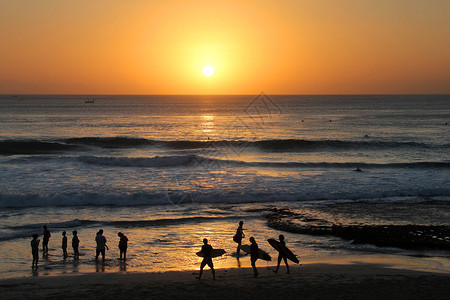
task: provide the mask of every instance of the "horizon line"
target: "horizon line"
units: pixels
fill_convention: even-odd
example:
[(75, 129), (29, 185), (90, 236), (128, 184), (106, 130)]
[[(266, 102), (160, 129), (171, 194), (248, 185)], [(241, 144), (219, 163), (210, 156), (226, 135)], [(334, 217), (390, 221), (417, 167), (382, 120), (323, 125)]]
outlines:
[(153, 94), (135, 93), (137, 94), (129, 93), (95, 93), (91, 94), (87, 93), (0, 93), (0, 96), (66, 96), (253, 96), (263, 94), (277, 96), (344, 96), (361, 96), (394, 95), (444, 95), (442, 96), (450, 95), (450, 93), (297, 93), (267, 93), (263, 91), (257, 93), (229, 94), (167, 94), (157, 93)]

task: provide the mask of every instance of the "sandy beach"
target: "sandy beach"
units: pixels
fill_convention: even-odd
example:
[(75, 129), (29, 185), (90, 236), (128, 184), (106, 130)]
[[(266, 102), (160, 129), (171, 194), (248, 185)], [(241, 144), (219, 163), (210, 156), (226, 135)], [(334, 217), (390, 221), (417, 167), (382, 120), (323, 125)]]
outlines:
[(195, 279), (196, 271), (187, 271), (159, 273), (97, 273), (56, 276), (38, 276), (0, 280), (0, 289), (3, 299), (59, 299), (63, 298), (108, 299), (166, 299), (195, 297), (197, 299), (228, 299), (232, 298), (249, 299), (411, 299), (447, 299), (450, 292), (450, 274), (424, 272), (393, 268), (380, 264), (309, 264), (292, 268), (291, 274), (286, 274), (283, 267), (277, 275), (266, 267), (259, 267), (260, 277), (254, 278), (250, 268), (217, 269), (217, 279), (213, 281), (211, 272), (206, 268), (203, 278), (199, 280)]

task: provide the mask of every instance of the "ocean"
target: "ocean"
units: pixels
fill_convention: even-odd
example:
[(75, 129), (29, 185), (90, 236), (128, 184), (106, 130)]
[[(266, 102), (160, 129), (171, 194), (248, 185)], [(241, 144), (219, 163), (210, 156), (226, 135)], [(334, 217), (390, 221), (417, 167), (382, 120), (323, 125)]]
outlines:
[[(276, 258), (276, 251), (265, 241), (282, 233), (286, 236), (287, 245), (304, 263), (353, 257), (382, 255), (396, 258), (409, 264), (450, 272), (450, 95), (267, 95), (263, 93), (253, 96), (162, 96), (108, 95), (101, 96), (39, 95), (0, 95), (0, 278), (36, 275), (105, 271), (145, 271), (188, 270), (198, 268), (201, 259), (194, 254), (201, 248), (203, 238), (208, 238), (214, 248), (224, 248), (228, 253), (215, 260), (216, 267), (249, 266), (249, 258), (237, 259), (233, 254), (237, 247), (232, 239), (239, 221), (243, 220), (246, 237), (254, 236), (260, 247)], [(31, 234), (38, 233), (42, 237), (42, 227), (46, 223), (51, 233), (49, 257), (41, 258), (39, 271), (31, 271)], [(102, 227), (110, 247), (105, 264), (95, 264), (95, 233)], [(128, 261), (118, 262), (118, 231), (125, 233), (129, 240)], [(72, 230), (77, 230), (80, 238), (80, 259), (75, 261), (70, 244)], [(61, 232), (66, 230), (69, 238), (69, 258), (62, 259)]]

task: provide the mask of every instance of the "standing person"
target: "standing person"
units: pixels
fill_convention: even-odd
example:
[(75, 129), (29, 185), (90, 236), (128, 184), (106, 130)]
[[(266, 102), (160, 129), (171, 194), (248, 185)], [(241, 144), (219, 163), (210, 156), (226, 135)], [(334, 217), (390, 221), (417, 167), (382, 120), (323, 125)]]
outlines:
[(62, 236), (62, 243), (63, 257), (66, 258), (67, 256), (67, 242), (66, 231), (63, 231), (62, 234), (63, 238)]
[(286, 265), (287, 269), (287, 273), (289, 274), (289, 266), (287, 262), (287, 258), (285, 248), (286, 250), (286, 245), (284, 236), (281, 233), (279, 236), (280, 243), (278, 259), (277, 267), (275, 271), (273, 272), (277, 273), (279, 269), (282, 258), (283, 259)]
[(126, 260), (127, 245), (128, 239), (123, 233), (119, 232), (118, 235), (120, 238), (119, 244), (120, 256), (120, 260), (122, 260), (122, 254), (123, 256), (123, 260)]
[(206, 238), (202, 240), (204, 244), (202, 247), (200, 252), (204, 253), (203, 254), (203, 259), (201, 263), (199, 276), (195, 278), (197, 279), (201, 279), (203, 271), (203, 268), (207, 265), (211, 268), (213, 276), (213, 280), (215, 280), (215, 272), (212, 260), (211, 253), (213, 249), (211, 245), (208, 244), (208, 240)]
[(48, 230), (46, 225), (44, 225), (43, 228), (44, 229), (43, 234), (43, 255), (48, 254), (48, 243), (51, 236), (50, 231)]
[(105, 248), (109, 250), (107, 245), (106, 244), (107, 240), (106, 239), (103, 235), (103, 231), (104, 230), (100, 229), (96, 236), (95, 240), (97, 244), (96, 251), (96, 255), (95, 259), (97, 262), (100, 252), (102, 255), (102, 261), (106, 260), (105, 259)]
[(31, 246), (33, 259), (32, 264), (32, 268), (37, 268), (38, 266), (39, 254), (38, 252), (40, 240), (38, 238), (38, 234), (33, 234), (32, 236), (33, 238), (31, 242)]
[(256, 267), (255, 263), (258, 258), (259, 258), (258, 253), (259, 248), (254, 238), (252, 237), (249, 239), (251, 243), (250, 248), (251, 261), (251, 265), (253, 269), (254, 273), (254, 277), (258, 277), (259, 274)]
[(236, 254), (239, 256), (240, 252), (240, 248), (242, 241), (242, 240), (245, 236), (243, 232), (243, 221), (240, 221), (239, 224), (238, 229), (237, 227), (236, 233), (233, 238), (233, 242), (234, 240), (237, 244), (238, 243)]
[(77, 235), (77, 231), (75, 229), (73, 232), (72, 245), (74, 252), (74, 257), (75, 259), (79, 258), (79, 249), (78, 251), (79, 245), (79, 239)]

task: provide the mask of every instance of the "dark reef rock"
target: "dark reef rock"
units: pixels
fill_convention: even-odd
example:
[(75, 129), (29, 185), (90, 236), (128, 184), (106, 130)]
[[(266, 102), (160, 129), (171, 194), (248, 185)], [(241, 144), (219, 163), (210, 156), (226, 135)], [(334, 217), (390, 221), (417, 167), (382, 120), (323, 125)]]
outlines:
[(326, 235), (339, 237), (346, 240), (351, 240), (356, 244), (370, 244), (382, 247), (396, 247), (406, 249), (421, 249), (444, 250), (450, 250), (450, 226), (406, 225), (346, 225), (330, 224), (329, 222), (318, 219), (302, 216), (286, 210), (272, 209), (270, 213), (266, 216), (269, 226), (275, 229), (283, 231), (303, 234), (323, 236)]

